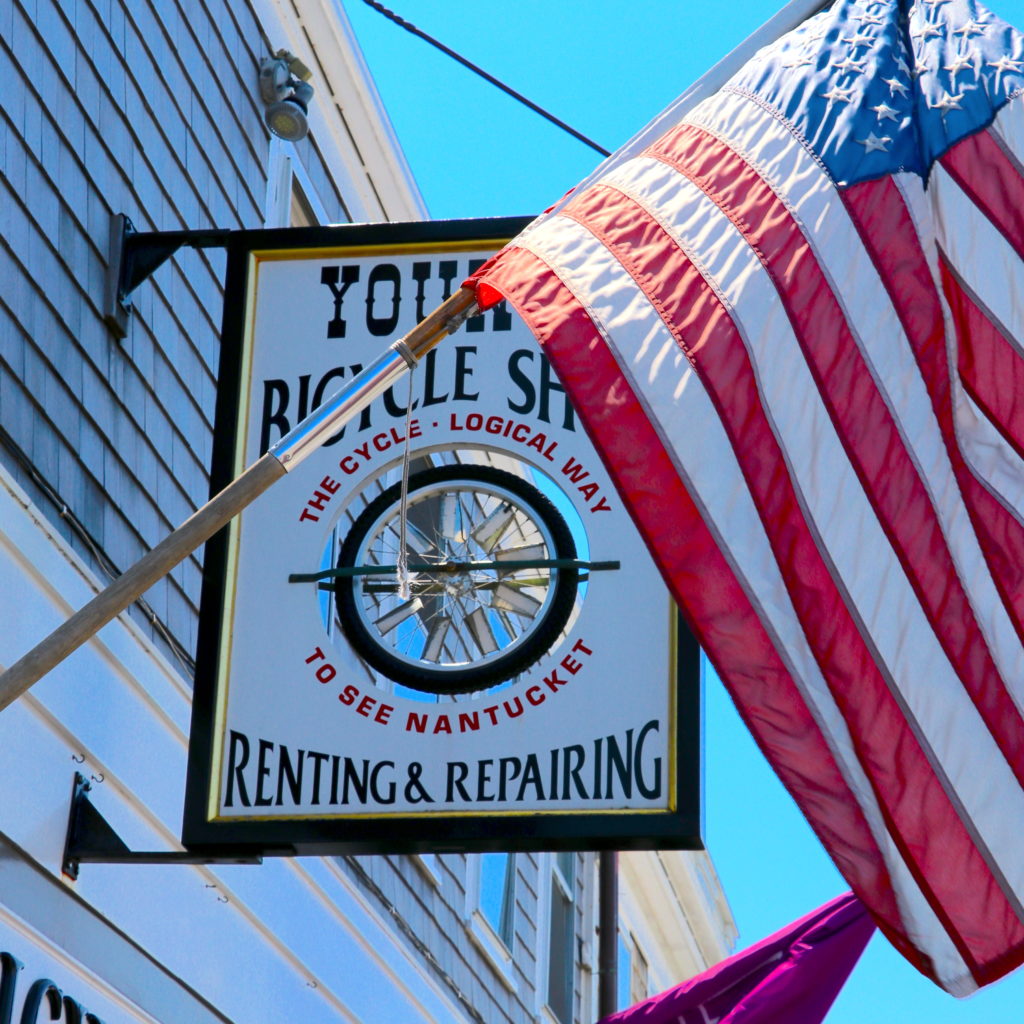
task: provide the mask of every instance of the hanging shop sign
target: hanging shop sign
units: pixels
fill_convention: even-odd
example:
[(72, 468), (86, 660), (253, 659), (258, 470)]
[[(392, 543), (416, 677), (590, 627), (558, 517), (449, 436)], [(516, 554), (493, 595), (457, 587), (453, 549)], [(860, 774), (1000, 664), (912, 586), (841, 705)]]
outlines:
[[(543, 353), (521, 321), (502, 304), (443, 341), (409, 376), (384, 393), (207, 545), (184, 843), (298, 853), (699, 846), (699, 675), (697, 653), (647, 552)], [(503, 220), (237, 233), (229, 247), (227, 298), (212, 474), (214, 491), (223, 486), (442, 301), (526, 221)]]

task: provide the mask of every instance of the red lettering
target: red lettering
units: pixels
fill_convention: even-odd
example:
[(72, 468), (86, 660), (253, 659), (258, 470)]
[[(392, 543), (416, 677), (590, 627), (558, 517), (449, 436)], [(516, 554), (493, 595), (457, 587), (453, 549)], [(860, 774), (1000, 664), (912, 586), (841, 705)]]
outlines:
[(578, 463), (570, 456), (568, 460), (562, 469), (563, 475), (569, 476), (573, 483), (578, 483), (591, 474), (583, 469), (582, 464)]
[(327, 503), (332, 499), (329, 494), (316, 490), (311, 498), (307, 503), (308, 507), (316, 509), (318, 511), (324, 511)]
[(558, 687), (566, 685), (568, 681), (560, 679), (556, 668), (552, 673), (550, 677), (544, 677), (544, 684), (554, 693)]
[(339, 701), (348, 706), (353, 704), (355, 700), (359, 695), (358, 688), (353, 685), (349, 684), (342, 691), (339, 695)]
[(394, 707), (386, 704), (381, 704), (374, 715), (374, 721), (380, 724), (388, 724), (390, 717), (394, 710)]
[(365, 695), (361, 700), (359, 704), (356, 708), (357, 713), (364, 717), (369, 717), (369, 710), (377, 703), (376, 699)]
[(405, 729), (411, 732), (425, 733), (427, 725), (428, 718), (426, 714), (418, 714), (414, 712), (409, 712)]
[(341, 485), (339, 481), (336, 481), (325, 475), (319, 486), (330, 493), (332, 495), (338, 491)]
[(542, 433), (538, 433), (527, 443), (527, 447), (536, 449), (538, 452), (543, 454), (547, 440), (546, 435)]
[(571, 675), (574, 675), (578, 673), (583, 666), (581, 662), (574, 659), (569, 655), (566, 655), (559, 664)]
[(529, 687), (525, 694), (529, 703), (534, 706), (538, 706), (545, 701), (546, 696), (538, 685)]

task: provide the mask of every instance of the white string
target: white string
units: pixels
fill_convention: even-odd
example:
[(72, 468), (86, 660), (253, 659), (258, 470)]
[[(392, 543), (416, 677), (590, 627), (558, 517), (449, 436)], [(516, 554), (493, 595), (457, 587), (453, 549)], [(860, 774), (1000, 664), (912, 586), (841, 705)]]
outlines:
[(407, 515), (409, 470), (411, 458), (411, 445), (410, 440), (413, 399), (413, 376), (415, 372), (415, 365), (409, 370), (409, 385), (406, 414), (405, 437), (400, 495), (399, 549), (398, 553), (396, 571), (399, 599), (405, 601), (411, 598), (411, 584), (408, 566), (407, 539)]

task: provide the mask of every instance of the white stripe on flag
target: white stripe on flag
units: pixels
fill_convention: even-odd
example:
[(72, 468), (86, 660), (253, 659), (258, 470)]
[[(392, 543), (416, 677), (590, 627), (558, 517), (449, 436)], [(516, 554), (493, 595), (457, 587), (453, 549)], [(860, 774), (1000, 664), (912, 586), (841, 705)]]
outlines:
[(993, 123), (992, 129), (998, 140), (1002, 142), (1004, 148), (1015, 160), (1019, 168), (1024, 166), (1024, 104), (1019, 97), (1005, 106), (997, 115)]
[[(934, 168), (929, 182), (929, 192), (935, 216), (938, 243), (961, 278), (982, 303), (1009, 332), (1007, 340), (1019, 354), (1024, 354), (1021, 341), (1024, 337), (1024, 294), (1007, 284), (1020, 278), (1021, 260), (1003, 234), (985, 217), (979, 214), (974, 202), (938, 163)], [(964, 230), (968, 223), (971, 231)]]

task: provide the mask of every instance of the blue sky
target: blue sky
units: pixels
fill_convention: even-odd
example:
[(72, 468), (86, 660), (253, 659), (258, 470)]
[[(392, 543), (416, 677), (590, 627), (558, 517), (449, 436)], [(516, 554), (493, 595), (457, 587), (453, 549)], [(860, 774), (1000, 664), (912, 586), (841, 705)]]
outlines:
[[(392, 9), (610, 150), (622, 144), (703, 73), (777, 11), (782, 0), (737, 0), (709, 5), (687, 0), (492, 0), (487, 5), (460, 0), (393, 0)], [(357, 0), (343, 2), (432, 218), (535, 214), (554, 201), (597, 166), (600, 156)], [(707, 842), (741, 931), (740, 946), (750, 944), (843, 891), (844, 883), (748, 736), (716, 678), (708, 682), (705, 743)], [(955, 1000), (918, 975), (881, 937), (875, 936), (828, 1017), (829, 1024), (965, 1024), (1019, 1021), (1024, 1015), (1024, 970), (965, 1000)], [(1024, 0), (999, 0), (989, 6), (1019, 28), (1024, 28)]]

